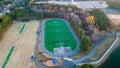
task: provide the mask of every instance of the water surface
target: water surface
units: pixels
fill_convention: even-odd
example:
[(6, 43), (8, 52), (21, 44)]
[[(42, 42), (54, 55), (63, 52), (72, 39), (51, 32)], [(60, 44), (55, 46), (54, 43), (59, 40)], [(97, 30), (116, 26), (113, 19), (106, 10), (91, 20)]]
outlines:
[(113, 52), (109, 57), (106, 62), (105, 62), (99, 67), (102, 68), (120, 68), (120, 44), (119, 47), (114, 51)]

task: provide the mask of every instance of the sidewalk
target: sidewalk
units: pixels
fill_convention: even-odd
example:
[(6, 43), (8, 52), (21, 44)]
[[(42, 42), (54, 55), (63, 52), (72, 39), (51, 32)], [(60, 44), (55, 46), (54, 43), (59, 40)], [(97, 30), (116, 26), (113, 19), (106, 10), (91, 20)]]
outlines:
[(108, 35), (105, 37), (99, 42), (95, 44), (90, 54), (87, 55), (74, 60), (73, 63), (75, 63), (77, 65), (83, 61), (90, 58), (94, 56), (95, 53), (98, 46), (99, 46), (109, 38), (110, 38), (112, 34)]

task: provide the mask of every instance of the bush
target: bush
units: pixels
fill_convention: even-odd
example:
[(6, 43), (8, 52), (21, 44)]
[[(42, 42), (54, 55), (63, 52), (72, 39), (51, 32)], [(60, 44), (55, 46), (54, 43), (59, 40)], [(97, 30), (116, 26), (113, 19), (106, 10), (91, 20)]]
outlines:
[(17, 8), (19, 9), (15, 9), (13, 12), (15, 16), (16, 17), (23, 17), (27, 15), (28, 14), (26, 9), (24, 8)]
[(2, 22), (0, 25), (0, 37), (3, 31), (7, 26), (8, 24), (12, 23), (12, 18), (10, 16), (6, 15), (7, 16), (4, 16), (1, 18)]
[(89, 46), (91, 45), (90, 40), (88, 40), (85, 36), (81, 41), (81, 43), (80, 48), (82, 52), (83, 52), (87, 51)]
[(1, 19), (3, 19), (3, 23), (1, 25), (5, 28), (8, 24), (12, 22), (12, 18), (9, 16), (5, 16)]
[(0, 27), (0, 34), (3, 30), (3, 28), (1, 24)]

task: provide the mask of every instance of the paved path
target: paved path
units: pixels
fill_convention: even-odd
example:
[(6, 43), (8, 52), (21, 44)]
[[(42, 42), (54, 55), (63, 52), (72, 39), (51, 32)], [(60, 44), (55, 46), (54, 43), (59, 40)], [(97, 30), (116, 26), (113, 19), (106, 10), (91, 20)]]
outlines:
[[(72, 61), (77, 65), (88, 64), (97, 64), (101, 62), (103, 61), (101, 60), (105, 60), (104, 59), (109, 53), (109, 51), (110, 53), (112, 49), (115, 45), (115, 44), (119, 42), (120, 38), (120, 33), (117, 33), (117, 35), (116, 39), (113, 43), (105, 53), (99, 60), (95, 61), (82, 63), (82, 61), (86, 60), (84, 59), (88, 59), (92, 57), (93, 57), (96, 51), (96, 49), (100, 44), (101, 43), (96, 44), (96, 48), (95, 46), (90, 54), (75, 60), (76, 61)], [(108, 37), (107, 37), (101, 41), (99, 42), (103, 43), (103, 41), (106, 41), (104, 40), (108, 38), (112, 35), (108, 35)]]
[(11, 47), (12, 46), (13, 46), (14, 44), (15, 48), (6, 66), (6, 68), (37, 68), (37, 67), (34, 62), (30, 62), (30, 56), (34, 54), (34, 50), (36, 42), (36, 31), (38, 26), (38, 22), (40, 21), (29, 21), (31, 22), (27, 22), (25, 23), (26, 25), (23, 32), (21, 33), (19, 33), (21, 27), (24, 23), (16, 23), (12, 24), (4, 34), (3, 38), (0, 42), (0, 68), (1, 68), (1, 67), (3, 64), (8, 54)]
[(120, 41), (120, 36), (119, 38), (120, 35), (118, 33), (116, 39), (109, 48), (103, 55), (99, 60), (87, 63), (88, 64), (97, 64), (101, 62), (103, 62), (101, 61), (105, 59), (104, 58), (112, 51), (112, 47), (113, 49), (114, 47), (116, 44), (116, 43), (120, 42), (119, 39)]
[(109, 38), (110, 38), (112, 34), (110, 34), (105, 37), (99, 42), (94, 45), (93, 49), (90, 53), (90, 54), (87, 55), (74, 60), (72, 61), (77, 65), (79, 64), (82, 63), (82, 61), (83, 61), (90, 58), (94, 56), (95, 53), (98, 46), (99, 46)]

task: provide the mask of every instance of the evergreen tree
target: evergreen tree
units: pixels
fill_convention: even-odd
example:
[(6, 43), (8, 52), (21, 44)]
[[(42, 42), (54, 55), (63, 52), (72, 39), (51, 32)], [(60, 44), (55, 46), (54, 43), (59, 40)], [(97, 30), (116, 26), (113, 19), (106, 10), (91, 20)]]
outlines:
[(79, 39), (82, 40), (83, 36), (83, 31), (81, 29), (78, 35)]
[(87, 51), (89, 46), (91, 45), (90, 40), (88, 40), (85, 36), (81, 41), (81, 43), (80, 48), (82, 52), (83, 52)]

